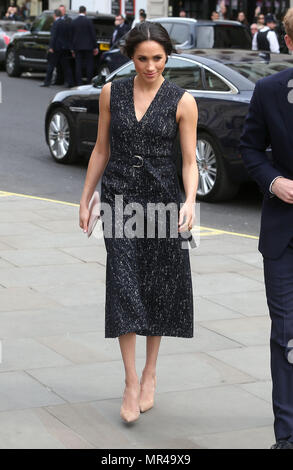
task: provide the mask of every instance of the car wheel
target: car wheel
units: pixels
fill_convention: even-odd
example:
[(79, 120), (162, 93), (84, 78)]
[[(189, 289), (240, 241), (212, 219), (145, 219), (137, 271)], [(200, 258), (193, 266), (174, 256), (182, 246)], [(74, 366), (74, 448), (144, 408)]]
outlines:
[(74, 163), (78, 159), (78, 155), (76, 151), (76, 147), (75, 134), (71, 116), (67, 110), (59, 108), (55, 108), (51, 113), (47, 121), (46, 131), (48, 143), (52, 157), (59, 163)]
[(199, 173), (199, 178), (197, 194), (197, 199), (204, 201), (211, 202), (221, 201), (230, 199), (238, 193), (239, 185), (233, 183), (229, 177), (223, 160), (223, 156), (218, 144), (207, 132), (199, 132), (197, 139), (196, 157)]
[(21, 75), (22, 71), (19, 62), (19, 58), (14, 49), (10, 49), (7, 54), (6, 59), (6, 71), (9, 76), (14, 77), (18, 77)]

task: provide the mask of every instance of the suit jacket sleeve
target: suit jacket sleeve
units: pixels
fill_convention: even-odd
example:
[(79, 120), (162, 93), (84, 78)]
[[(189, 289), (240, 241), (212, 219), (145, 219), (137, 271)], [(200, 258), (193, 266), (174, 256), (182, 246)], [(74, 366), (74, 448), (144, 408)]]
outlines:
[(55, 49), (56, 37), (56, 33), (57, 21), (55, 20), (52, 25), (51, 30), (51, 35), (49, 44), (49, 48), (53, 49), (53, 50)]
[(269, 188), (271, 183), (275, 177), (280, 176), (280, 171), (275, 168), (269, 160), (266, 151), (267, 148), (270, 144), (270, 135), (263, 110), (261, 99), (261, 82), (257, 82), (251, 101), (240, 142), (240, 151), (245, 165), (249, 174), (258, 184), (264, 194), (270, 195)]
[(90, 19), (89, 21), (90, 27), (92, 39), (93, 44), (93, 48), (94, 50), (97, 46), (97, 43), (96, 32), (92, 21)]

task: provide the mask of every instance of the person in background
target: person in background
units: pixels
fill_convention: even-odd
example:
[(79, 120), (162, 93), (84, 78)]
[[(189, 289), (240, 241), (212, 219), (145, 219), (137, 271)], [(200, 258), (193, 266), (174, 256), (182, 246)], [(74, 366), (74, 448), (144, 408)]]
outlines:
[(187, 17), (186, 11), (182, 9), (181, 11), (180, 9), (179, 16), (180, 17)]
[(217, 11), (213, 11), (211, 15), (211, 19), (212, 21), (216, 21), (220, 19), (219, 13)]
[(249, 33), (250, 31), (250, 29), (249, 24), (246, 17), (245, 13), (242, 11), (241, 10), (238, 14), (237, 18), (237, 22), (238, 20), (245, 28)]
[(140, 9), (139, 12), (138, 18), (135, 18), (132, 23), (131, 28), (132, 29), (138, 24), (141, 22), (141, 14), (145, 14), (145, 18), (147, 17), (146, 13), (144, 9)]
[(250, 32), (253, 39), (254, 35), (258, 32), (258, 27), (256, 23), (252, 23), (254, 24), (251, 24), (250, 28)]
[[(267, 302), (271, 319), (270, 338), (270, 360), (272, 383), (272, 395), (274, 418), (274, 429), (276, 442), (271, 449), (293, 449), (293, 360), (292, 356), (293, 338), (293, 182), (292, 130), (293, 126), (293, 104), (291, 83), (293, 75), (292, 67), (257, 81), (252, 98), (240, 142), (240, 151), (248, 173), (258, 184), (264, 194), (259, 242), (259, 250), (263, 257), (264, 274)], [(284, 19), (284, 24), (286, 32), (285, 39), (288, 49), (293, 50), (293, 8), (289, 8)], [(266, 150), (271, 147), (272, 159), (268, 157)]]
[(27, 10), (25, 2), (22, 2), (19, 12), (19, 14), (22, 20), (25, 20), (27, 16)]
[(120, 38), (129, 31), (129, 27), (125, 22), (125, 18), (124, 16), (120, 14), (115, 17), (115, 29), (112, 36), (111, 42), (111, 46), (112, 46), (119, 41)]
[(17, 8), (13, 7), (14, 6), (9, 6), (5, 15), (4, 15), (3, 19), (8, 20), (14, 21), (18, 20), (17, 13), (16, 15)]
[(258, 30), (262, 29), (265, 25), (265, 18), (264, 14), (260, 13), (257, 16), (257, 24)]
[(276, 22), (274, 19), (273, 15), (266, 15), (266, 25), (262, 28), (254, 35), (252, 43), (252, 50), (267, 51), (274, 53), (280, 53), (280, 48), (278, 39), (274, 29), (276, 26)]
[(92, 21), (86, 17), (86, 6), (79, 6), (79, 16), (72, 21), (72, 54), (75, 58), (75, 72), (77, 85), (82, 85), (83, 83), (82, 78), (83, 62), (85, 62), (86, 68), (87, 83), (90, 83), (94, 73), (94, 55), (98, 54), (96, 34)]
[(142, 12), (141, 14), (140, 12), (139, 21), (141, 23), (143, 22), (147, 20), (146, 19), (147, 16), (145, 12)]
[(69, 60), (71, 56), (70, 49), (71, 51), (71, 40), (70, 31), (62, 17), (61, 9), (56, 9), (54, 12), (54, 21), (51, 30), (51, 34), (48, 55), (48, 65), (46, 77), (44, 83), (40, 86), (46, 87), (50, 86), (54, 68), (59, 64), (60, 64), (63, 70), (65, 80), (68, 87), (73, 87), (74, 83)]

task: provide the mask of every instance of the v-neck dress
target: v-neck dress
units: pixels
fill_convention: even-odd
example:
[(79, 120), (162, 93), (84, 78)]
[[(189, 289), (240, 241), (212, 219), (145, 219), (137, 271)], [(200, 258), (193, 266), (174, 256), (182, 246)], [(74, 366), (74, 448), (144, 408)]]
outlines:
[[(156, 236), (148, 237), (147, 224), (151, 221), (147, 209), (148, 203), (175, 204), (178, 216), (182, 198), (177, 174), (174, 148), (178, 129), (176, 119), (177, 105), (185, 90), (165, 79), (142, 118), (138, 121), (136, 116), (133, 96), (134, 76), (114, 80), (111, 85), (110, 109), (111, 113), (110, 132), (110, 157), (102, 177), (101, 190), (101, 202), (110, 206), (112, 227), (106, 229), (104, 216), (105, 212), (101, 212), (102, 216), (105, 246), (107, 254), (106, 263), (105, 332), (105, 338), (111, 338), (132, 332), (143, 336), (162, 336), (193, 337), (193, 293), (188, 242), (179, 231), (177, 237), (171, 236), (170, 227), (170, 217), (166, 216), (166, 237), (159, 233), (158, 226), (160, 222), (158, 216), (152, 217)], [(135, 215), (135, 222), (143, 222), (143, 232), (130, 237), (126, 227)], [(126, 213), (125, 209), (128, 203), (138, 203), (143, 210)], [(140, 225), (136, 223), (131, 230)]]

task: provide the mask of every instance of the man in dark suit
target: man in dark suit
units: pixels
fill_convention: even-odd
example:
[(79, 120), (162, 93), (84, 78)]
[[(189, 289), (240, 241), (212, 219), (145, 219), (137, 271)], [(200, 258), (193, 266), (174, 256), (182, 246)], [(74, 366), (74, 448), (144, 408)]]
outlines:
[(82, 79), (83, 61), (86, 65), (86, 69), (87, 83), (90, 83), (93, 76), (94, 68), (94, 55), (98, 54), (96, 34), (92, 21), (86, 17), (86, 8), (83, 6), (79, 6), (79, 15), (72, 23), (72, 51), (75, 58), (75, 63), (76, 79), (77, 85), (82, 85)]
[(50, 86), (54, 68), (61, 64), (66, 82), (68, 87), (74, 86), (74, 82), (70, 65), (71, 52), (71, 26), (64, 20), (62, 20), (62, 15), (60, 9), (56, 9), (54, 12), (54, 21), (51, 30), (51, 34), (48, 55), (48, 64), (46, 77), (44, 83), (40, 86)]
[(125, 19), (123, 15), (117, 15), (115, 18), (115, 27), (111, 40), (111, 46), (118, 42), (121, 37), (128, 32), (130, 28), (129, 27), (126, 23), (125, 25)]
[[(273, 386), (272, 396), (275, 421), (274, 426), (276, 441), (272, 448), (293, 448), (293, 89), (293, 67), (258, 81), (254, 91), (241, 140), (240, 146), (243, 159), (249, 173), (256, 180), (264, 194), (259, 245), (259, 249), (263, 256), (266, 292), (271, 321), (271, 337), (270, 341), (271, 357), (271, 370)], [(286, 34), (285, 39), (288, 49), (293, 50), (293, 7), (287, 13), (284, 19)], [(272, 160), (267, 157), (266, 150), (270, 144), (272, 149)]]

